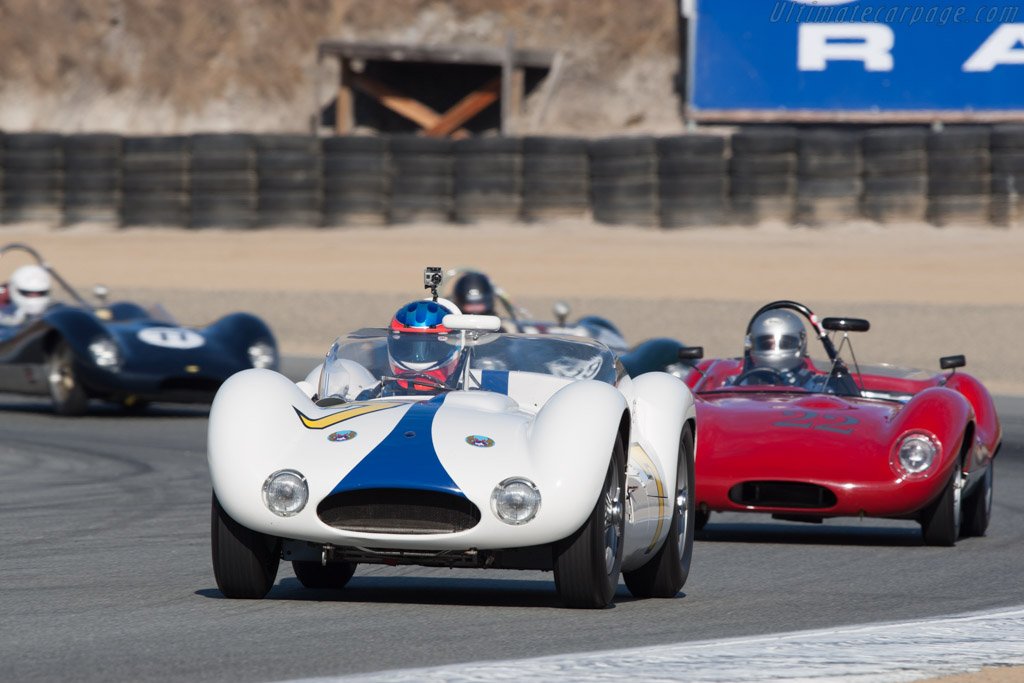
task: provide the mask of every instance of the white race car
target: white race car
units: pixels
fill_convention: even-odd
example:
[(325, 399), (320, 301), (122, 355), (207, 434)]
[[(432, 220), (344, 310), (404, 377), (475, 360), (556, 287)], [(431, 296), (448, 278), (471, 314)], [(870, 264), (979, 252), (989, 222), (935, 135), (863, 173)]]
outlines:
[[(217, 586), (229, 598), (263, 598), (273, 586), (280, 559), (291, 560), (297, 579), (310, 588), (342, 588), (360, 563), (552, 570), (560, 600), (572, 607), (601, 608), (612, 602), (621, 572), (631, 593), (639, 597), (673, 597), (682, 588), (690, 568), (694, 526), (694, 458), (697, 430), (693, 397), (682, 381), (662, 372), (629, 378), (609, 348), (590, 339), (501, 334), (496, 316), (448, 315), (443, 318), (443, 331), (404, 336), (391, 329), (365, 329), (338, 340), (305, 381), (294, 383), (274, 371), (253, 369), (235, 374), (217, 392), (209, 419), (209, 463), (214, 492), (212, 506), (212, 554)], [(427, 373), (397, 374), (389, 363), (390, 344), (416, 343), (421, 354), (454, 353), (458, 365), (443, 383)]]

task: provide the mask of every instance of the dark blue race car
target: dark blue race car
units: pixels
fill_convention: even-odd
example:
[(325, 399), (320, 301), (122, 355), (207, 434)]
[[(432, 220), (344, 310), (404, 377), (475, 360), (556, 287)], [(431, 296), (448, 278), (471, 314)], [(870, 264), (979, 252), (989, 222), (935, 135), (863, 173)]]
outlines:
[(9, 286), (0, 285), (0, 391), (50, 396), (56, 414), (77, 415), (85, 412), (91, 397), (135, 409), (151, 401), (186, 402), (210, 402), (222, 382), (234, 373), (251, 367), (277, 369), (278, 353), (275, 338), (267, 325), (258, 317), (245, 313), (232, 313), (203, 328), (181, 327), (161, 305), (147, 309), (133, 302), (106, 303), (102, 287), (93, 291), (101, 301), (94, 305), (83, 299), (32, 247), (17, 243), (0, 248), (0, 257), (13, 250), (27, 252), (67, 294), (73, 303), (52, 303), (36, 315), (17, 315)]

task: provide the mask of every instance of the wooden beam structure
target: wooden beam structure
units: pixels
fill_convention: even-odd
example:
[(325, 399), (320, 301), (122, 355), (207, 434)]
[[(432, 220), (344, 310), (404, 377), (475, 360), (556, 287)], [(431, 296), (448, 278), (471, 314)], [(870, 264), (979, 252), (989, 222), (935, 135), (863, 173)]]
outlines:
[[(462, 126), (496, 101), (501, 101), (501, 129), (503, 134), (509, 134), (521, 112), (526, 68), (541, 68), (550, 70), (554, 56), (547, 52), (515, 49), (514, 34), (508, 32), (505, 48), (402, 45), (374, 42), (322, 41), (318, 47), (318, 63), (328, 56), (339, 59), (339, 81), (336, 108), (335, 130), (338, 135), (350, 133), (354, 125), (354, 89), (358, 90), (384, 106), (418, 125), (425, 136), (460, 138), (470, 135)], [(443, 113), (391, 86), (356, 70), (352, 62), (387, 62), (401, 62), (490, 66), (501, 68), (500, 76), (476, 88)], [(318, 91), (314, 96), (319, 107), (320, 100)]]

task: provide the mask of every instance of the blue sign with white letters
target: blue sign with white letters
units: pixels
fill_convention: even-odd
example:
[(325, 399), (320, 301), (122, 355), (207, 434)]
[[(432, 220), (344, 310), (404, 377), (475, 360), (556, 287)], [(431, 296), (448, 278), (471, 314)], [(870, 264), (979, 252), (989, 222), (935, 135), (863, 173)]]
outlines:
[(690, 109), (695, 116), (726, 112), (734, 114), (771, 112), (775, 118), (784, 118), (787, 111), (906, 113), (1024, 110), (1024, 12), (1018, 3), (971, 0), (957, 4), (900, 4), (878, 0), (697, 0), (690, 45)]

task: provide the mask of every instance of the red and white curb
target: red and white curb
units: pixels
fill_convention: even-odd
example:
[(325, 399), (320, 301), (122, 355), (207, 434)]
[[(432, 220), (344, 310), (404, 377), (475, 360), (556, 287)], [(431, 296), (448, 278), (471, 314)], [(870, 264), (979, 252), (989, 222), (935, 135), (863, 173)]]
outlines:
[(984, 666), (1024, 666), (1024, 606), (1012, 609), (959, 616), (788, 633), (526, 659), (476, 662), (426, 668), (383, 671), (359, 675), (302, 679), (301, 683), (430, 682), (456, 683), (522, 681), (592, 682), (597, 681), (643, 681), (699, 683), (781, 682), (790, 683), (900, 683), (975, 671)]

